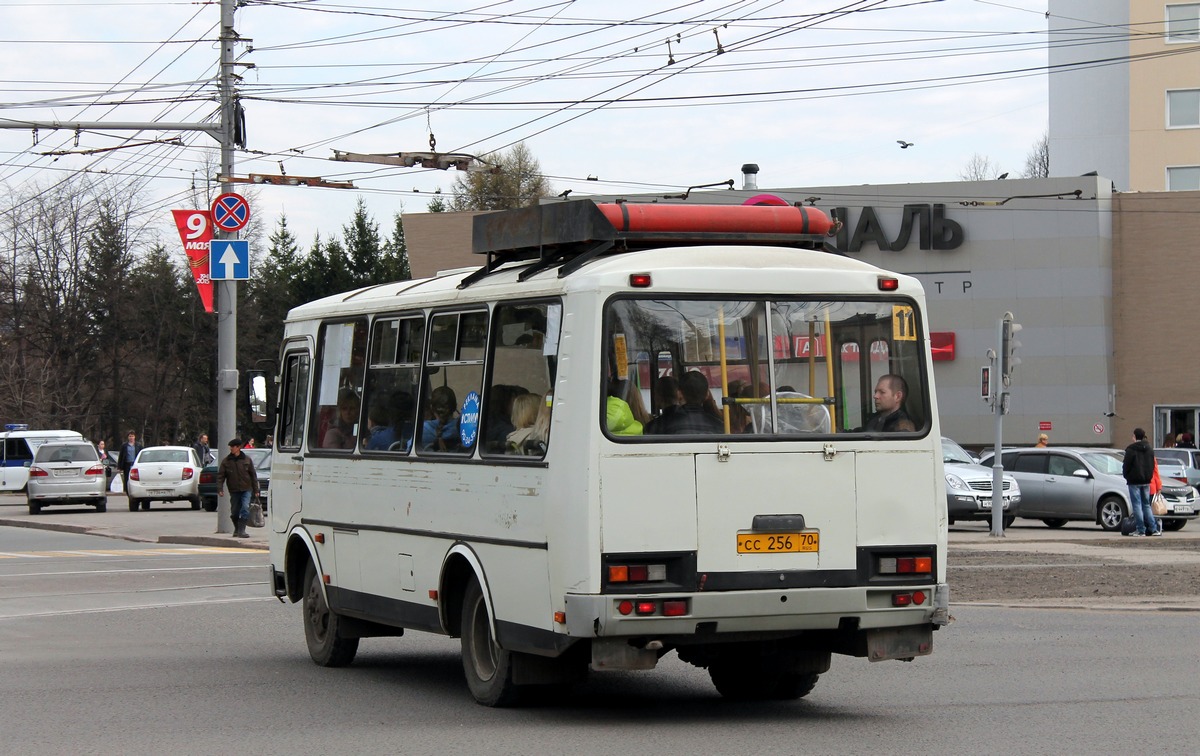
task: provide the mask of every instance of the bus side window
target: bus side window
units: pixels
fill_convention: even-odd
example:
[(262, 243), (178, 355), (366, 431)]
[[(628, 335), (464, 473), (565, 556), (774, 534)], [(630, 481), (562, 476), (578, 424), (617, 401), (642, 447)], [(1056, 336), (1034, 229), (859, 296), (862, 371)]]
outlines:
[(483, 379), (484, 357), (486, 352), (488, 315), (485, 310), (435, 314), (430, 321), (429, 351), (426, 357), (425, 381), (427, 390), (422, 392), (420, 416), (422, 420), (418, 449), (420, 453), (452, 453), (467, 456), (472, 454), (479, 441), (481, 393)]
[(315, 386), (314, 413), (318, 422), (312, 423), (309, 444), (311, 449), (353, 450), (359, 433), (363, 371), (367, 355), (367, 329), (365, 319), (348, 322), (323, 324), (319, 337), (319, 352)]
[(307, 419), (307, 409), (305, 401), (308, 389), (310, 366), (310, 359), (308, 353), (293, 353), (286, 356), (285, 361), (281, 402), (280, 432), (276, 442), (279, 447), (285, 449), (299, 449), (302, 445)]
[(549, 421), (556, 343), (551, 343), (557, 332), (547, 324), (557, 320), (561, 306), (557, 303), (527, 303), (504, 303), (496, 306), (493, 317), (495, 331), (490, 359), (490, 381), (484, 397), (483, 436), (482, 453), (542, 457), (548, 444)]
[(360, 436), (360, 443), (364, 451), (406, 454), (411, 450), (416, 426), (415, 405), (425, 329), (424, 317), (377, 319), (374, 323), (364, 396), (366, 429)]

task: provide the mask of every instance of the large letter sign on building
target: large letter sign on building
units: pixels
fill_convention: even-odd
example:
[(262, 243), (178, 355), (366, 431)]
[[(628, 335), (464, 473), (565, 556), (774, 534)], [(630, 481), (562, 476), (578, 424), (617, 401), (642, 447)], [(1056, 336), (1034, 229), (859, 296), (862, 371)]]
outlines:
[(209, 254), (209, 244), (213, 237), (211, 219), (208, 211), (200, 210), (173, 210), (172, 212), (192, 271), (195, 283), (206, 312), (213, 313), (213, 285), (210, 277)]

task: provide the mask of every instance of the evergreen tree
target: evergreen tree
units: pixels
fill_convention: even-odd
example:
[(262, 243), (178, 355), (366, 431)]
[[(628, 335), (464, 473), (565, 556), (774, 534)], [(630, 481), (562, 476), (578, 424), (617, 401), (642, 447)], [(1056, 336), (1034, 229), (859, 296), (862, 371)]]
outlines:
[(391, 236), (384, 243), (383, 263), (381, 267), (384, 273), (383, 281), (411, 280), (411, 272), (405, 239), (401, 213), (397, 212), (393, 215), (394, 222)]
[(348, 268), (350, 283), (349, 289), (379, 282), (379, 267), (381, 260), (382, 244), (377, 223), (368, 214), (363, 198), (359, 196), (350, 225), (343, 226), (344, 252)]

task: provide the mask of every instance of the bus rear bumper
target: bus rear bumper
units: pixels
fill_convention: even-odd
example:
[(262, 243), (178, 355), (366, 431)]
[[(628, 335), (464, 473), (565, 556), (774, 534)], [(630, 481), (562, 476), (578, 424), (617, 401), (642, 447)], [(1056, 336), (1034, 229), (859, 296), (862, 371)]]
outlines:
[[(859, 630), (913, 626), (940, 626), (948, 622), (948, 588), (945, 584), (913, 586), (863, 587), (708, 593), (627, 595), (566, 594), (566, 631), (569, 636), (579, 638), (670, 636), (710, 636), (831, 630), (852, 626)], [(682, 601), (684, 614), (668, 616), (664, 613), (669, 604), (675, 612), (680, 611)], [(923, 595), (918, 603), (912, 599), (919, 593)]]

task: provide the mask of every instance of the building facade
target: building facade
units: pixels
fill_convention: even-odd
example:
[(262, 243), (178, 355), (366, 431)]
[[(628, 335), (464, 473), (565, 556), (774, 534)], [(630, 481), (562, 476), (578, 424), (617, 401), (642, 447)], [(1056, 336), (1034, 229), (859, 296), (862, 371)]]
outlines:
[(1118, 191), (1175, 191), (1200, 189), (1200, 3), (1164, 2), (1160, 0), (1049, 0), (1049, 142), (1050, 174), (1059, 177), (1093, 172), (1111, 178)]

